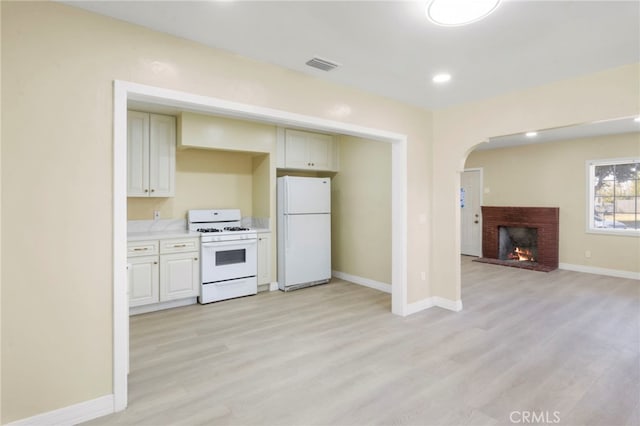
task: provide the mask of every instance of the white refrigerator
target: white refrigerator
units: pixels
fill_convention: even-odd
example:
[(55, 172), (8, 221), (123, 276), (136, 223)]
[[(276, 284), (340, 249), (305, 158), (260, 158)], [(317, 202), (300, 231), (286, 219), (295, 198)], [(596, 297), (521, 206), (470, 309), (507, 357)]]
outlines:
[(277, 277), (279, 289), (285, 291), (328, 282), (331, 278), (331, 187), (329, 178), (317, 178), (285, 176), (277, 179), (277, 237), (278, 269)]

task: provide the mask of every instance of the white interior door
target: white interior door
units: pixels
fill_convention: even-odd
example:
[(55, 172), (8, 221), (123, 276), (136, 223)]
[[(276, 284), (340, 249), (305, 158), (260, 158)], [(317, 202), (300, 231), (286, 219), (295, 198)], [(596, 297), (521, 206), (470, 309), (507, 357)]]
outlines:
[(482, 222), (481, 211), (482, 169), (470, 169), (464, 171), (461, 175), (461, 188), (460, 193), (461, 215), (461, 254), (481, 257)]

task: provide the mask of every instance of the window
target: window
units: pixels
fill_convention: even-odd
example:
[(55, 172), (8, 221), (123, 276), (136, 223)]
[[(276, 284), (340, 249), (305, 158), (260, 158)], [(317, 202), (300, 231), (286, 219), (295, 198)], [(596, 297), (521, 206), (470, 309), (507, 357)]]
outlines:
[(640, 235), (640, 159), (634, 158), (611, 160), (596, 160), (588, 162), (589, 189), (588, 218), (588, 231), (616, 234), (633, 235)]

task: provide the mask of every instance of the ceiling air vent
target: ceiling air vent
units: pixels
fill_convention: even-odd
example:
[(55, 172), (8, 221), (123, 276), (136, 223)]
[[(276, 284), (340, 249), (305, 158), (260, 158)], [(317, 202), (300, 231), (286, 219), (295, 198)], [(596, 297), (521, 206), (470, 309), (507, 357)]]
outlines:
[(330, 71), (338, 67), (340, 64), (332, 62), (328, 60), (315, 57), (310, 60), (306, 62), (306, 65), (325, 71)]

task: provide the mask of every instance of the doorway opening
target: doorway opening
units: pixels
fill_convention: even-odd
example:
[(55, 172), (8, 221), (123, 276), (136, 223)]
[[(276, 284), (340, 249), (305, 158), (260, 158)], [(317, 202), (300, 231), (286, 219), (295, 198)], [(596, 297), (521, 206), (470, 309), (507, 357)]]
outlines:
[(172, 90), (123, 81), (114, 81), (114, 113), (113, 226), (114, 230), (113, 245), (113, 277), (114, 283), (113, 316), (113, 379), (114, 411), (122, 411), (127, 405), (128, 341), (129, 319), (126, 276), (127, 232), (126, 174), (127, 166), (127, 109), (129, 101), (137, 101), (189, 111), (206, 113), (231, 118), (235, 118), (320, 131), (331, 132), (390, 143), (392, 156), (392, 176), (391, 181), (392, 217), (392, 313), (403, 316), (408, 314), (407, 293), (406, 253), (407, 233), (406, 219), (407, 189), (406, 164), (407, 160), (407, 136), (401, 134), (273, 109), (244, 104)]

